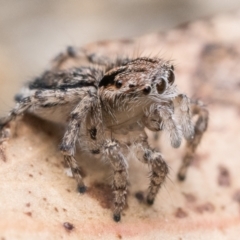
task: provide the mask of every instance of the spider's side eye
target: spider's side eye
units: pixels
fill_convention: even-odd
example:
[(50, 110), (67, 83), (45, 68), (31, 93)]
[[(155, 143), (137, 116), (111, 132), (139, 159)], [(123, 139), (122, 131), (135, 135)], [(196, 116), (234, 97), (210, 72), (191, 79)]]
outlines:
[(156, 85), (158, 93), (160, 94), (164, 92), (166, 88), (167, 85), (165, 80), (162, 78), (161, 77), (161, 81)]
[(116, 82), (116, 86), (117, 88), (121, 88), (122, 84), (122, 81), (121, 80), (117, 80)]
[(147, 84), (143, 90), (143, 92), (146, 96), (147, 95), (151, 92), (151, 87), (148, 85)]
[(168, 81), (171, 86), (173, 84), (175, 80), (175, 76), (173, 71), (171, 69), (169, 72)]

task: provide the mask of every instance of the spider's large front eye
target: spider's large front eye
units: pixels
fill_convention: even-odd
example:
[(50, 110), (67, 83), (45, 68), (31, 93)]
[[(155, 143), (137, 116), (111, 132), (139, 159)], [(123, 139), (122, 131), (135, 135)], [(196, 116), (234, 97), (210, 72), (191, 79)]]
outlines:
[(121, 80), (117, 80), (116, 82), (116, 86), (117, 88), (121, 88), (122, 84), (122, 81)]
[(175, 80), (175, 76), (173, 70), (169, 70), (169, 74), (168, 79), (169, 84), (172, 85), (173, 84)]
[(165, 80), (162, 78), (161, 79), (161, 80), (158, 84), (157, 82), (156, 88), (157, 86), (157, 90), (159, 94), (163, 93), (165, 90), (167, 85)]

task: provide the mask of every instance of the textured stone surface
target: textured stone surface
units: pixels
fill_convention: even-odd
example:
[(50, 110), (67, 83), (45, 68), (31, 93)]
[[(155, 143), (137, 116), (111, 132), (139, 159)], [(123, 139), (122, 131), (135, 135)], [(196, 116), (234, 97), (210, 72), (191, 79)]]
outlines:
[[(135, 160), (130, 161), (130, 179), (131, 185), (129, 189), (128, 206), (124, 211), (121, 223), (116, 223), (112, 221), (110, 184), (111, 171), (109, 166), (104, 163), (78, 154), (77, 157), (84, 171), (88, 192), (83, 195), (77, 194), (75, 180), (65, 174), (61, 155), (58, 151), (58, 147), (63, 131), (58, 127), (33, 117), (27, 116), (22, 119), (11, 124), (11, 138), (0, 145), (0, 214), (0, 239), (123, 239), (238, 239), (240, 232), (240, 207), (239, 203), (240, 179), (239, 173), (240, 165), (239, 153), (240, 139), (240, 113), (239, 109), (240, 101), (239, 93), (240, 85), (240, 51), (239, 47), (240, 33), (240, 11), (226, 15), (222, 15), (188, 24), (164, 33), (157, 33), (130, 40), (93, 43), (85, 47), (90, 51), (102, 53), (114, 56), (121, 54), (126, 54), (132, 56), (160, 56), (167, 59), (172, 59), (176, 67), (176, 80), (181, 90), (191, 96), (201, 98), (208, 106), (210, 113), (209, 128), (197, 152), (196, 158), (189, 170), (186, 181), (182, 183), (177, 182), (176, 174), (183, 152), (183, 147), (177, 150), (173, 149), (161, 138), (155, 146), (161, 146), (162, 151), (171, 169), (169, 178), (158, 196), (154, 205), (150, 208), (139, 200), (139, 191), (143, 196), (148, 186), (148, 168)], [(228, 184), (219, 184), (223, 168), (227, 174)], [(223, 173), (224, 183), (227, 175)]]

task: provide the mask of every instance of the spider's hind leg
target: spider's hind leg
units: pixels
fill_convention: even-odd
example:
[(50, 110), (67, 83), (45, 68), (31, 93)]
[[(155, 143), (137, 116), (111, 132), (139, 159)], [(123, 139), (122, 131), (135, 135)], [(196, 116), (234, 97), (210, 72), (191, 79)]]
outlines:
[(31, 96), (23, 98), (20, 102), (17, 103), (13, 109), (14, 110), (11, 110), (7, 116), (0, 119), (0, 131), (10, 122), (18, 116), (22, 114), (28, 110), (28, 108), (32, 106), (33, 101), (33, 97)]
[(71, 67), (73, 66), (78, 67), (82, 65), (97, 65), (105, 68), (105, 71), (109, 71), (110, 69), (124, 65), (132, 59), (128, 57), (116, 57), (110, 58), (107, 56), (97, 53), (92, 53), (87, 50), (83, 48), (77, 48), (72, 46), (68, 46), (65, 51), (62, 52), (55, 57), (52, 62), (51, 69), (53, 70), (57, 70), (64, 69), (68, 64), (69, 62)]
[(86, 50), (83, 48), (77, 48), (73, 46), (68, 46), (65, 51), (64, 51), (59, 54), (52, 60), (52, 64), (51, 69), (56, 70), (58, 70), (64, 68), (64, 65), (71, 61), (71, 66), (74, 65), (75, 67), (80, 66), (85, 64), (89, 65), (94, 64), (101, 66), (108, 66), (113, 64), (113, 62), (108, 57), (100, 55), (94, 53), (90, 53)]
[(197, 115), (198, 117), (194, 127), (194, 135), (192, 139), (187, 140), (186, 152), (183, 158), (183, 161), (178, 173), (178, 179), (181, 181), (185, 180), (186, 176), (187, 169), (191, 163), (194, 157), (195, 152), (201, 140), (203, 135), (207, 128), (208, 122), (208, 115), (209, 115), (208, 111), (201, 102), (197, 101), (193, 102), (192, 101), (190, 106), (192, 111), (192, 116)]

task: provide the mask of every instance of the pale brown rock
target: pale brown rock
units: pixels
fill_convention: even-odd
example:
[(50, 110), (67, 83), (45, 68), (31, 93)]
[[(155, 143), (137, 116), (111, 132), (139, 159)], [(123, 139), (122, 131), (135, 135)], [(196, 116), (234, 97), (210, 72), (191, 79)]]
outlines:
[[(209, 128), (197, 152), (198, 158), (198, 164), (190, 167), (186, 181), (182, 183), (177, 181), (176, 174), (183, 152), (183, 147), (178, 150), (174, 150), (160, 138), (161, 149), (171, 168), (169, 178), (158, 196), (154, 205), (150, 208), (136, 199), (135, 193), (147, 190), (148, 184), (148, 169), (139, 162), (130, 161), (130, 179), (131, 185), (129, 189), (128, 206), (125, 210), (120, 223), (115, 223), (111, 217), (112, 212), (108, 203), (109, 199), (109, 188), (111, 173), (109, 166), (99, 161), (78, 154), (77, 158), (85, 174), (85, 181), (90, 191), (83, 195), (77, 194), (75, 180), (65, 175), (61, 155), (57, 149), (62, 135), (62, 128), (33, 117), (28, 116), (11, 124), (11, 130), (12, 136), (1, 144), (0, 153), (0, 239), (118, 239), (214, 239), (238, 239), (240, 232), (240, 210), (236, 195), (240, 187), (240, 156), (239, 152), (240, 140), (240, 99), (239, 95), (240, 85), (240, 50), (239, 46), (240, 38), (240, 12), (236, 12), (190, 23), (165, 33), (158, 33), (127, 41), (120, 41), (93, 43), (86, 46), (89, 51), (102, 53), (114, 56), (118, 54), (133, 54), (139, 44), (146, 54), (153, 56), (157, 54), (167, 59), (172, 58), (176, 66), (176, 80), (182, 91), (186, 92), (188, 96), (200, 97), (208, 106), (210, 114)], [(223, 188), (218, 182), (219, 166), (224, 166), (231, 177), (231, 184)], [(183, 193), (194, 196), (194, 201), (189, 201)], [(66, 223), (71, 224), (75, 228), (66, 231)], [(184, 217), (179, 217), (179, 208), (184, 213)]]

